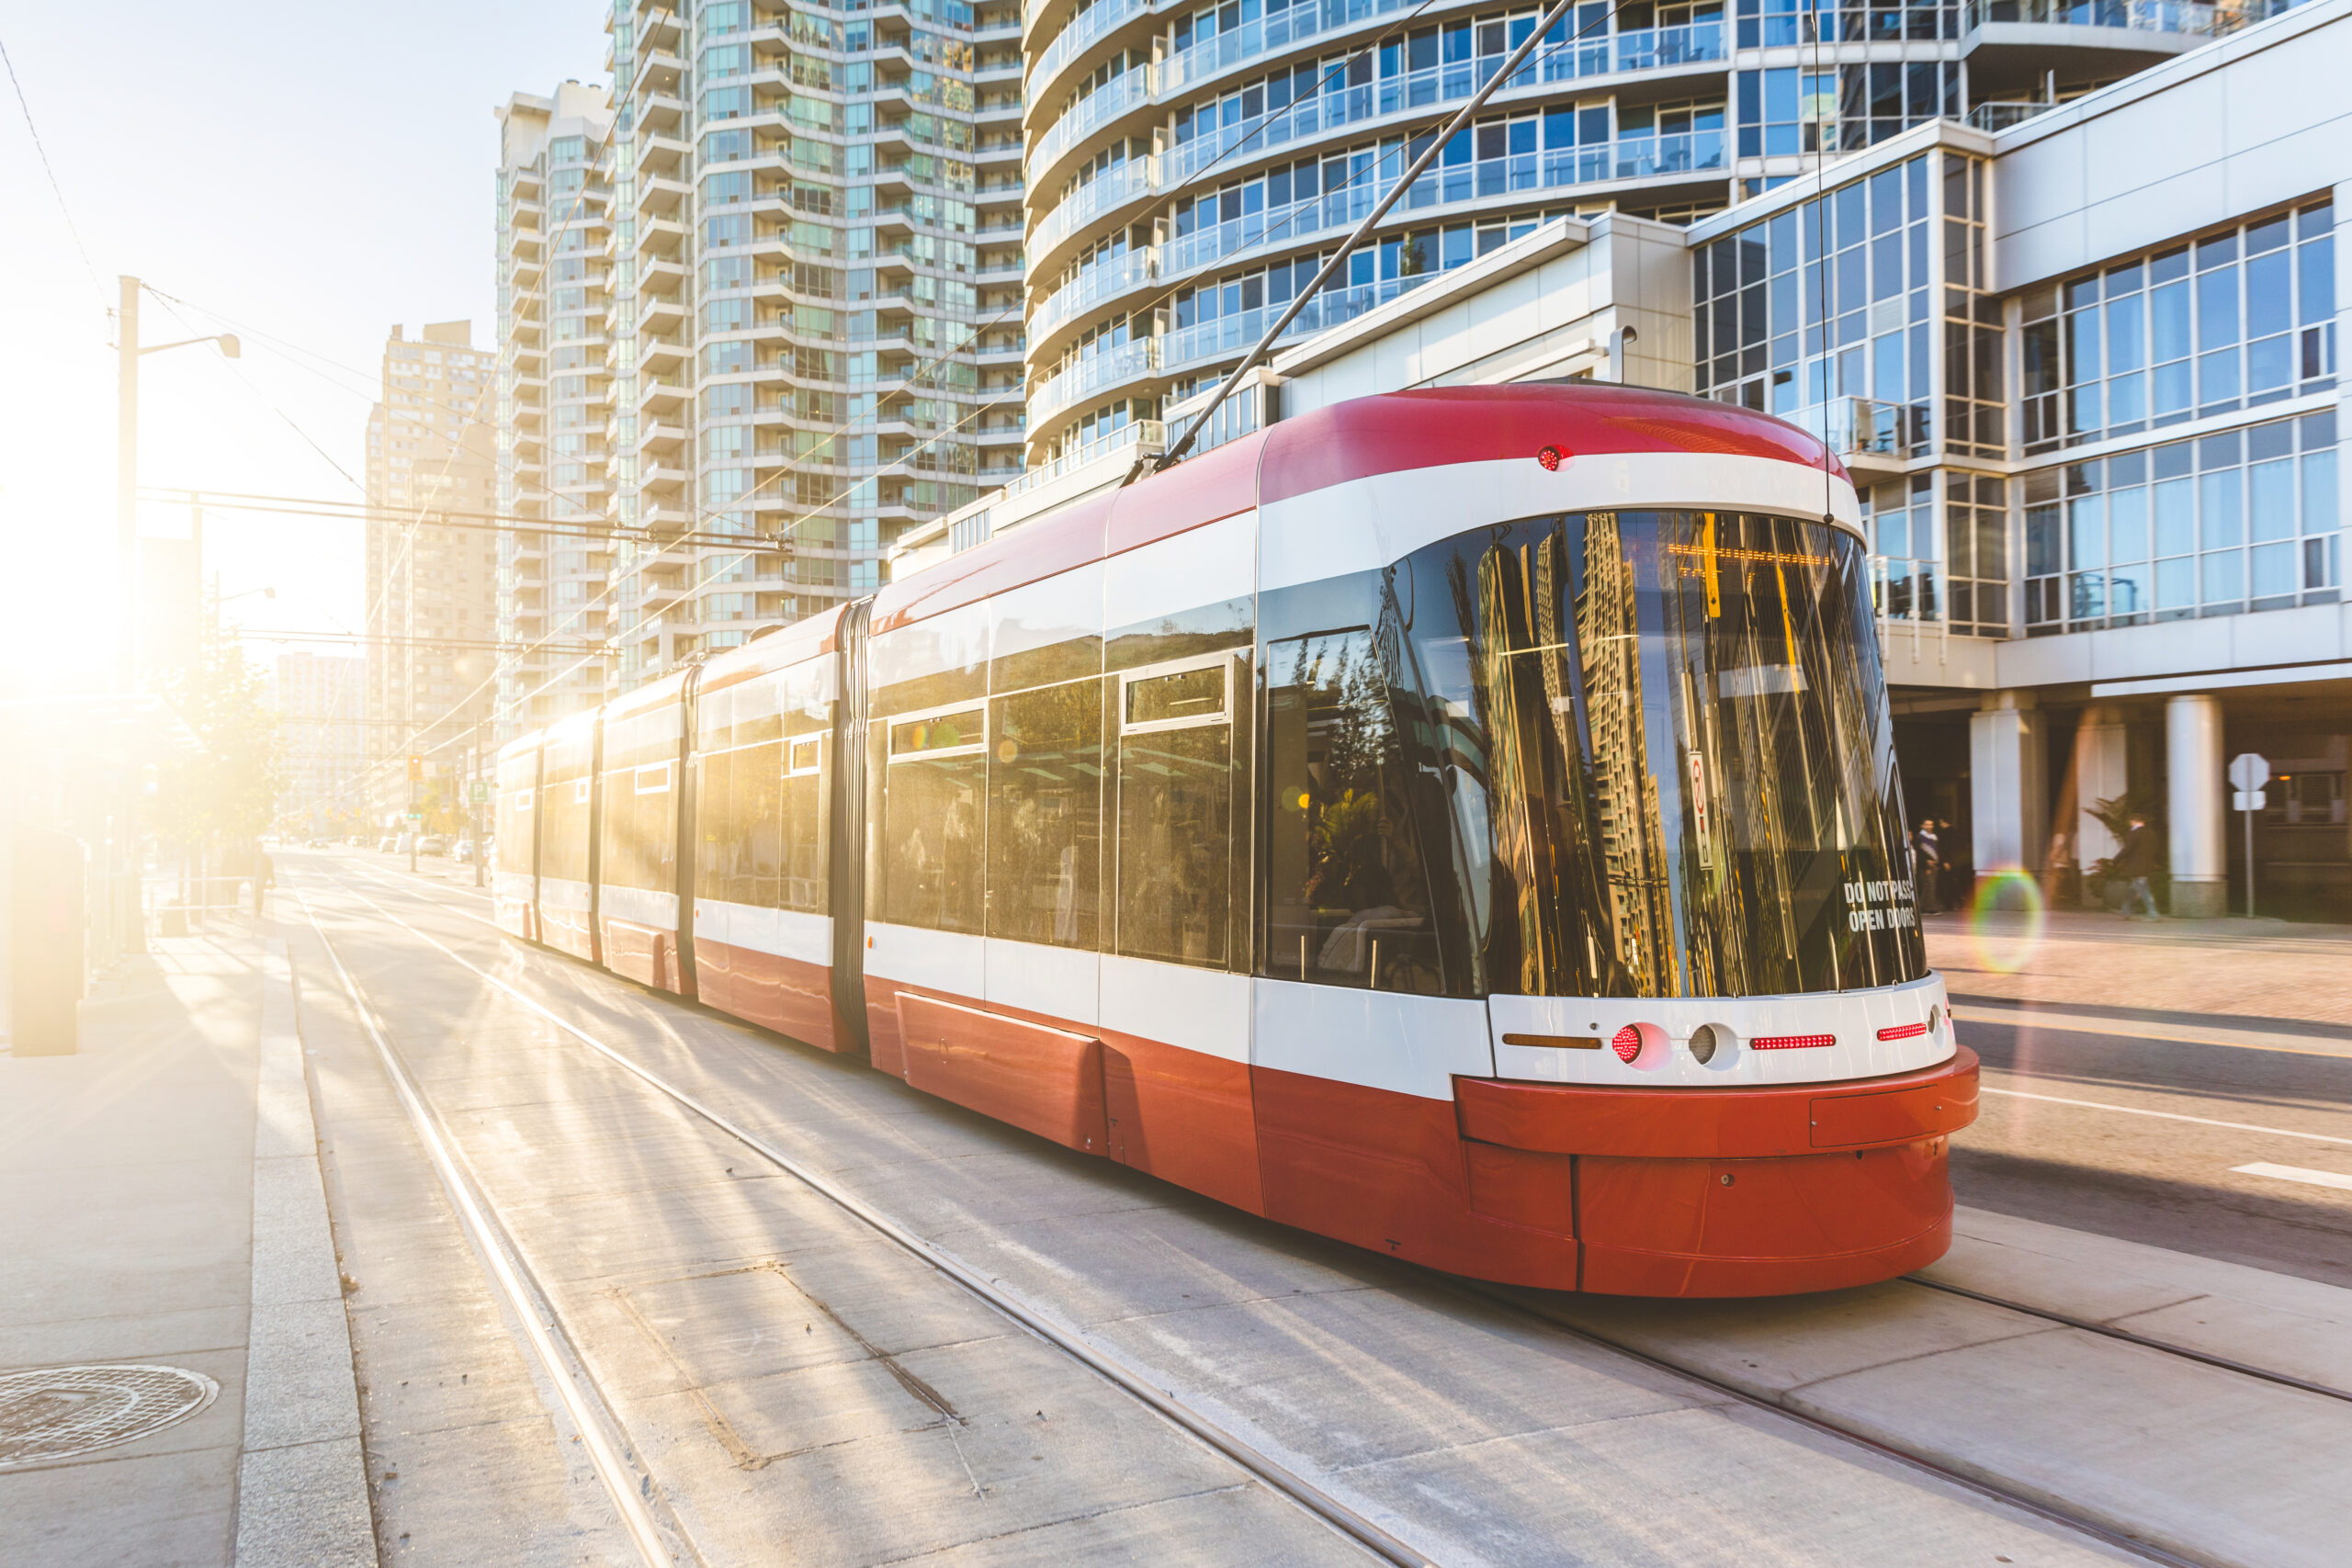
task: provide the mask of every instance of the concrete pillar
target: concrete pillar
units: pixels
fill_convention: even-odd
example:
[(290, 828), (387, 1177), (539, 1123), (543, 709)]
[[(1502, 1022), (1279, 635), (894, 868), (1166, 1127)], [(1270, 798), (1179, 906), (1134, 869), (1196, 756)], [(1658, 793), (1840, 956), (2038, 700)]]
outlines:
[(1978, 878), (2004, 870), (2039, 869), (2047, 845), (2046, 733), (2030, 692), (2003, 691), (1988, 697), (1986, 708), (1971, 716), (1973, 851)]
[(2202, 694), (2173, 695), (2166, 706), (2169, 855), (2172, 915), (2182, 918), (2213, 918), (2226, 913), (2225, 767), (2222, 707), (2218, 697)]
[(2098, 860), (2114, 856), (2120, 845), (2091, 811), (2095, 803), (2121, 796), (2128, 791), (2128, 733), (2120, 710), (2096, 706), (2085, 712), (2075, 737), (2073, 767), (2076, 809), (2075, 830), (2076, 863), (2086, 869)]

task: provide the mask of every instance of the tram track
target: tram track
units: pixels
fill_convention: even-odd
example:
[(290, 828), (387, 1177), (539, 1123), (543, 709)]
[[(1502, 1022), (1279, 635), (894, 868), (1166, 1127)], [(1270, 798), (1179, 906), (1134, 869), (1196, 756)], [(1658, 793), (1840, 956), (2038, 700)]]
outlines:
[[(347, 884), (330, 878), (335, 886), (616, 1065), (943, 1273), (1030, 1332), (1079, 1360), (1385, 1562), (1423, 1564), (1433, 1561), (1189, 1404), (1150, 1371), (1060, 1325), (1049, 1309), (978, 1271), (794, 1160), (732, 1120), (485, 970)], [(1882, 1438), (1556, 1314), (1509, 1290), (1399, 1265), (1440, 1288), (1481, 1303), (1698, 1387), (1727, 1402), (1759, 1411), (2000, 1506), (2015, 1510), (2137, 1560), (2178, 1568), (2227, 1568), (2230, 1561), (2143, 1539), (2124, 1524), (2070, 1506), (2065, 1499), (2019, 1487), (1956, 1456), (1940, 1456)], [(1943, 1282), (1910, 1277), (1904, 1281), (2305, 1393), (2352, 1403), (2352, 1393), (2132, 1332)], [(385, 879), (385, 889), (404, 892), (435, 909), (479, 924), (492, 923), (469, 910), (445, 907), (423, 890)]]
[(1663, 1356), (1558, 1316), (1503, 1288), (1444, 1276), (1430, 1275), (1473, 1299), (1502, 1309), (1672, 1376), (1690, 1382), (1741, 1405), (1765, 1412), (1978, 1496), (2047, 1521), (2141, 1560), (2172, 1568), (2233, 1568), (2224, 1560), (2175, 1551), (2053, 1500), (2000, 1482), (1962, 1464), (1896, 1445), (1808, 1413), (1675, 1359)]
[(2033, 1305), (1947, 1282), (1913, 1275), (1905, 1277), (1904, 1282), (2046, 1321), (2054, 1325), (2100, 1336), (2252, 1379), (2341, 1402), (2352, 1403), (2352, 1392), (2141, 1334), (2109, 1324)]
[[(919, 1235), (698, 1099), (331, 874), (325, 879), (535, 1015), (551, 1024), (930, 1267), (1023, 1329), (1062, 1352), (1374, 1556), (1401, 1568), (1437, 1568), (1436, 1562), (1158, 1382), (1150, 1370), (1057, 1321), (1049, 1310)], [(571, 1350), (559, 1315), (459, 1161), (454, 1142), (438, 1131), (437, 1117), (341, 959), (307, 897), (298, 888), (306, 913), (464, 1219), (492, 1263), (492, 1281), (530, 1336), (532, 1349), (568, 1405), (580, 1397), (574, 1419), (605, 1434), (605, 1450), (591, 1450), (599, 1472), (646, 1561), (653, 1568), (705, 1561), (665, 1506), (650, 1472), (643, 1470), (586, 1362)]]

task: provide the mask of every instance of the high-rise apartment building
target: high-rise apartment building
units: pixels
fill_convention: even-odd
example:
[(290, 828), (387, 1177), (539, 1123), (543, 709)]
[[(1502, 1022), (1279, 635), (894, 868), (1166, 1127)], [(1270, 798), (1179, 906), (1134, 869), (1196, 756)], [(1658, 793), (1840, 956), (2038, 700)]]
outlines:
[(294, 834), (323, 834), (355, 829), (361, 825), (362, 775), (368, 762), (366, 717), (368, 660), (364, 658), (296, 652), (278, 655), (273, 685), (285, 764), (277, 813), (282, 831)]
[(368, 636), (367, 705), (370, 744), (369, 798), (378, 814), (406, 808), (404, 754), (425, 754), (441, 766), (456, 761), (455, 749), (490, 712), (496, 682), (493, 535), (471, 525), (491, 512), (497, 499), (492, 402), (493, 355), (471, 346), (469, 321), (427, 324), (414, 340), (395, 325), (384, 347), (380, 401), (370, 414), (368, 437), (367, 628)]
[(608, 691), (612, 547), (607, 536), (615, 476), (610, 433), (613, 341), (608, 335), (613, 276), (610, 96), (605, 89), (567, 81), (548, 97), (516, 93), (499, 111), (503, 152), (496, 186), (498, 511), (512, 522), (544, 518), (555, 525), (546, 534), (514, 525), (498, 536), (497, 635), (500, 641), (495, 734), (498, 741), (602, 701)]
[[(583, 187), (609, 180), (609, 247), (582, 253), (583, 282), (601, 266), (610, 302), (602, 334), (579, 345), (603, 360), (568, 372), (552, 362), (564, 344), (550, 327), (553, 407), (570, 373), (605, 400), (598, 423), (581, 430), (584, 452), (601, 446), (616, 530), (610, 581), (617, 683), (626, 689), (689, 658), (875, 588), (885, 551), (908, 527), (961, 505), (1018, 472), (1023, 432), (1020, 22), (1018, 6), (920, 0), (872, 11), (825, 11), (768, 0), (705, 0), (692, 6), (616, 0), (610, 16), (613, 124), (602, 165), (580, 169)], [(551, 162), (543, 196), (549, 232), (566, 198)]]
[[(1029, 461), (1042, 464), (1159, 413), (1230, 369), (1444, 122), (1526, 38), (1545, 7), (1476, 0), (1258, 0), (1193, 6), (1130, 0), (1039, 0), (1027, 8)], [(1698, 0), (1698, 4), (1579, 4), (1456, 138), (1289, 333), (1294, 340), (1351, 319), (1558, 216), (1611, 210), (1685, 222), (1939, 117), (1996, 127), (2199, 44), (2235, 19), (2227, 6), (1987, 0), (1890, 7), (1847, 0)]]

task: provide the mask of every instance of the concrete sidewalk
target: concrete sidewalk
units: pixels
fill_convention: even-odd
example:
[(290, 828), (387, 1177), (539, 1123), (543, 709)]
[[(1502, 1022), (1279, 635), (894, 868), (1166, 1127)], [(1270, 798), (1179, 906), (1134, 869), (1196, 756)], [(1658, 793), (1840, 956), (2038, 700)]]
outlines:
[(0, 1058), (0, 1564), (68, 1568), (82, 1564), (359, 1564), (376, 1561), (360, 1456), (348, 1337), (322, 1186), (285, 949), (249, 922), (217, 920), (204, 935), (164, 940), (107, 978), (83, 1005), (82, 1050), (72, 1056)]
[(1993, 1001), (2106, 1011), (2125, 1021), (2182, 1021), (2258, 1030), (2281, 1024), (2352, 1036), (2352, 927), (2237, 919), (2133, 922), (2114, 915), (2056, 910), (2039, 919), (2006, 910), (1980, 914), (1942, 914), (1922, 919), (1928, 962), (1944, 976), (1955, 1002)]

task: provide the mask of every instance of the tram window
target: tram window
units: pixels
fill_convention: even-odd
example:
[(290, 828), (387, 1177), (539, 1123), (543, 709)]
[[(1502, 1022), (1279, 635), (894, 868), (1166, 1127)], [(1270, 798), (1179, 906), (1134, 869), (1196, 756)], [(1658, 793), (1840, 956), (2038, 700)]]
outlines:
[(829, 839), (826, 826), (832, 795), (823, 766), (827, 736), (833, 722), (833, 703), (820, 691), (826, 668), (814, 663), (795, 667), (783, 692), (785, 740), (776, 756), (781, 765), (780, 904), (784, 908), (818, 915), (829, 911)]
[(677, 753), (682, 706), (673, 705), (606, 724), (604, 842), (598, 874), (606, 886), (656, 891), (676, 890), (676, 797), (670, 782)]
[(591, 793), (590, 753), (586, 741), (569, 743), (550, 742), (545, 756), (545, 781), (540, 804), (545, 816), (539, 829), (540, 875), (554, 880), (584, 882), (588, 876)]
[(1565, 996), (1772, 995), (1894, 984), (1924, 973), (1867, 591), (1867, 557), (1860, 540), (1822, 522), (1746, 513), (1596, 512), (1481, 529), (1429, 547), (1413, 556), (1416, 664), (1432, 699), (1450, 712), (1451, 785), (1457, 809), (1456, 870), (1492, 993)]
[(1220, 968), (1230, 966), (1234, 773), (1232, 714), (1237, 657), (1228, 655), (1192, 669), (1130, 675), (1122, 684), (1117, 768), (1116, 952), (1132, 956)]
[(537, 769), (538, 754), (535, 751), (502, 759), (496, 773), (498, 790), (492, 827), (496, 869), (527, 874), (533, 870), (533, 787)]
[(992, 937), (1092, 950), (1098, 946), (1102, 731), (1101, 682), (1086, 679), (991, 700), (989, 720), (988, 852), (989, 868), (988, 933)]
[(1360, 628), (1270, 642), (1267, 648), (1270, 853), (1263, 973), (1278, 978), (1428, 994), (1442, 990), (1425, 877), (1406, 795), (1407, 766), (1374, 636)]
[(876, 717), (938, 709), (961, 701), (979, 699), (986, 687), (989, 606), (977, 602), (873, 637), (869, 645), (869, 667), (872, 688), (871, 710)]
[(782, 886), (779, 762), (781, 749), (775, 685), (763, 681), (747, 682), (701, 698), (698, 731), (697, 890), (701, 897), (756, 908), (779, 908)]
[(1066, 571), (997, 595), (991, 603), (989, 688), (999, 693), (1093, 676), (1102, 671), (1102, 568), (1098, 564)]
[(988, 767), (984, 710), (976, 706), (902, 719), (889, 725), (880, 826), (880, 881), (872, 899), (880, 921), (978, 935), (982, 930), (982, 810)]

